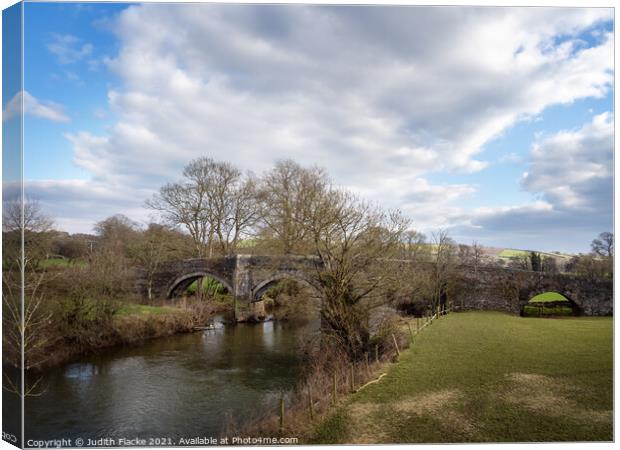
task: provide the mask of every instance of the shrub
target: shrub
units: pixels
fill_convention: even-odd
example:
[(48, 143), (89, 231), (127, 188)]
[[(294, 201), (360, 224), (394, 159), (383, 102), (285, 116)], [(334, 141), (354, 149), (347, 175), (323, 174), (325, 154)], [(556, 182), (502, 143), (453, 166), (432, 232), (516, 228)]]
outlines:
[[(203, 288), (203, 292), (206, 297), (214, 297), (225, 294), (226, 287), (220, 282), (214, 278), (210, 277), (205, 277), (202, 282)], [(197, 281), (194, 281), (187, 289), (188, 294), (195, 294), (197, 287)]]
[(538, 304), (529, 304), (524, 307), (523, 311), (523, 315), (528, 317), (547, 316), (570, 316), (574, 314), (573, 308), (569, 306), (557, 305), (552, 306), (542, 303)]

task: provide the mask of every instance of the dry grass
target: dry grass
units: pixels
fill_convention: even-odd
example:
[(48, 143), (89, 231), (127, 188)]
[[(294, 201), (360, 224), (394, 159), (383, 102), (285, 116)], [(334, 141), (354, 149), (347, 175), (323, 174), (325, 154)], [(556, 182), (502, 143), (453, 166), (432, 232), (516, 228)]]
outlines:
[(563, 417), (578, 421), (610, 423), (613, 419), (613, 410), (598, 410), (590, 409), (571, 398), (581, 390), (577, 387), (561, 378), (529, 373), (512, 373), (507, 376), (507, 383), (506, 390), (498, 395), (499, 400), (514, 404), (525, 408), (535, 413), (548, 416)]
[(471, 434), (474, 429), (474, 423), (463, 414), (456, 411), (455, 407), (462, 398), (462, 393), (457, 390), (441, 390), (401, 400), (388, 407), (386, 405), (367, 403), (352, 403), (348, 409), (348, 414), (355, 419), (349, 431), (352, 444), (372, 444), (378, 442), (389, 442), (390, 435), (383, 423), (384, 417), (396, 414), (401, 415), (410, 420), (414, 420), (419, 417), (428, 416), (441, 421), (452, 433)]

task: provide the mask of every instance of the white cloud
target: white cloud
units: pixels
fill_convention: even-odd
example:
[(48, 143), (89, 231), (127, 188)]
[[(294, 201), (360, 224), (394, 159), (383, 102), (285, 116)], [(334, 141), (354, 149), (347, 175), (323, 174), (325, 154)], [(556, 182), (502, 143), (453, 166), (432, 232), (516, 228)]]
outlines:
[(522, 186), (534, 194), (541, 195), (543, 200), (520, 206), (493, 208), (480, 208), (470, 212), (462, 211), (455, 219), (462, 222), (456, 227), (458, 233), (466, 234), (471, 233), (484, 237), (492, 236), (498, 241), (529, 242), (530, 248), (548, 250), (565, 249), (587, 251), (588, 243), (600, 232), (613, 230), (612, 208), (613, 204), (613, 165), (614, 125), (612, 113), (607, 112), (597, 116), (577, 130), (563, 130), (533, 144), (528, 171), (522, 177)]
[(26, 91), (20, 91), (6, 104), (3, 110), (3, 122), (15, 117), (19, 117), (21, 114), (23, 100), (24, 115), (30, 115), (34, 117), (50, 120), (56, 122), (69, 122), (70, 118), (66, 114), (62, 105), (52, 102), (45, 102), (37, 99)]
[(66, 65), (75, 63), (92, 54), (93, 48), (92, 44), (88, 43), (83, 43), (77, 36), (52, 33), (50, 42), (48, 42), (46, 46), (49, 52), (55, 56), (60, 64)]
[[(110, 91), (110, 103), (121, 119), (110, 132), (106, 159), (154, 159), (148, 167), (124, 166), (147, 176), (170, 177), (171, 161), (177, 170), (187, 159), (206, 153), (254, 168), (262, 168), (278, 157), (291, 157), (308, 162), (323, 161), (344, 184), (367, 182), (397, 171), (420, 174), (438, 170), (480, 171), (488, 162), (475, 159), (485, 144), (522, 118), (534, 116), (548, 106), (607, 93), (613, 80), (612, 38), (608, 32), (597, 47), (583, 49), (574, 45), (578, 32), (611, 15), (609, 10), (505, 8), (483, 9), (269, 6), (144, 4), (123, 11), (116, 26), (122, 42), (121, 52), (107, 63), (123, 80), (123, 87)], [(556, 49), (550, 44), (558, 33), (574, 37)]]
[(610, 208), (612, 203), (613, 151), (614, 125), (613, 115), (607, 112), (592, 118), (592, 122), (575, 131), (563, 131), (534, 144), (531, 154), (532, 159), (529, 170), (523, 177), (522, 184), (529, 192), (542, 193), (547, 200), (558, 207), (565, 208), (578, 208), (584, 210), (596, 210)]
[[(455, 205), (476, 188), (466, 184), (431, 185), (427, 180), (430, 173), (444, 171), (476, 172), (490, 164), (480, 156), (485, 145), (521, 120), (532, 120), (550, 105), (569, 104), (581, 98), (606, 96), (613, 84), (613, 33), (601, 31), (596, 43), (588, 47), (579, 36), (602, 21), (613, 21), (613, 10), (597, 8), (464, 8), (307, 6), (291, 5), (139, 4), (122, 11), (114, 27), (120, 40), (120, 52), (105, 62), (121, 82), (108, 92), (110, 109), (119, 120), (102, 137), (79, 131), (67, 135), (74, 147), (76, 164), (88, 170), (98, 184), (153, 190), (169, 179), (175, 179), (189, 159), (204, 155), (229, 160), (243, 169), (262, 171), (279, 158), (290, 157), (304, 164), (319, 164), (327, 168), (337, 182), (389, 207), (404, 207), (423, 228), (454, 220), (464, 224), (463, 208)], [(568, 192), (554, 194), (569, 201)]]

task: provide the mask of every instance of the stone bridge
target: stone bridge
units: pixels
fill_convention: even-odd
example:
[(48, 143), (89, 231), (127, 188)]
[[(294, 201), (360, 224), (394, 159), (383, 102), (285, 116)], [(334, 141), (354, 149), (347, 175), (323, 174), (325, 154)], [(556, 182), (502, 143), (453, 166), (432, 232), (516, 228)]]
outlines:
[(479, 267), (475, 269), (468, 267), (461, 270), (460, 281), (461, 287), (452, 300), (457, 309), (484, 310), (499, 310), (519, 314), (526, 303), (534, 296), (540, 293), (551, 291), (560, 293), (577, 306), (581, 314), (593, 316), (613, 315), (613, 280), (590, 279), (566, 274), (553, 274), (495, 267)]
[[(263, 294), (268, 288), (283, 279), (292, 279), (314, 289), (311, 273), (319, 269), (320, 260), (312, 257), (298, 256), (269, 256), (233, 255), (231, 256), (163, 262), (151, 278), (151, 291), (154, 298), (171, 298), (183, 292), (196, 280), (203, 277), (210, 277), (220, 281), (235, 298), (235, 317), (239, 320), (247, 320), (264, 314), (264, 303), (260, 301)], [(141, 294), (146, 296), (149, 281), (145, 271), (140, 269), (137, 280), (136, 287)]]
[[(238, 320), (246, 320), (264, 314), (264, 304), (261, 300), (262, 294), (272, 285), (283, 279), (294, 279), (313, 289), (313, 273), (322, 270), (318, 258), (302, 256), (273, 256), (233, 255), (232, 256), (164, 262), (150, 278), (143, 269), (138, 272), (136, 289), (145, 297), (150, 280), (152, 296), (160, 298), (171, 298), (187, 289), (189, 285), (199, 278), (208, 276), (220, 281), (235, 298), (235, 315)], [(541, 292), (552, 291), (561, 293), (574, 303), (584, 315), (611, 315), (613, 311), (613, 284), (611, 280), (593, 280), (562, 274), (551, 274), (485, 266), (474, 268), (462, 266), (456, 270), (456, 287), (445, 301), (451, 302), (457, 310), (500, 310), (518, 314), (531, 297)], [(411, 264), (410, 261), (386, 261), (386, 264), (393, 264), (395, 272), (404, 264)], [(418, 266), (420, 271), (432, 269), (432, 265), (425, 263)]]

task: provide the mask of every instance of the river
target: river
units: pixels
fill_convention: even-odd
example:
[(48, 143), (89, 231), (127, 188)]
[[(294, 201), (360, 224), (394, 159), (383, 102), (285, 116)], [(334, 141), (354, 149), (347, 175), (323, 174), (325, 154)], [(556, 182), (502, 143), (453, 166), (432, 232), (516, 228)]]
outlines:
[[(301, 368), (300, 349), (304, 338), (319, 328), (319, 320), (297, 321), (272, 321), (256, 324), (220, 325), (217, 329), (156, 339), (137, 345), (112, 348), (45, 372), (40, 381), (42, 395), (26, 399), (26, 439), (96, 439), (169, 438), (176, 442), (181, 438), (218, 436), (230, 420), (240, 423), (272, 408), (281, 392), (289, 391), (298, 380)], [(29, 383), (35, 382), (35, 375), (29, 374)]]

